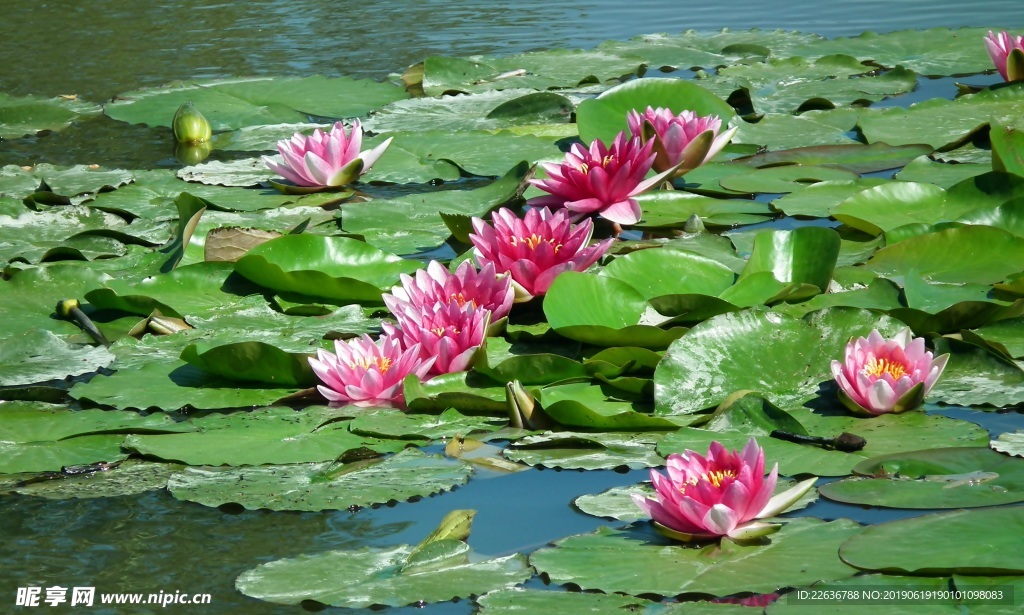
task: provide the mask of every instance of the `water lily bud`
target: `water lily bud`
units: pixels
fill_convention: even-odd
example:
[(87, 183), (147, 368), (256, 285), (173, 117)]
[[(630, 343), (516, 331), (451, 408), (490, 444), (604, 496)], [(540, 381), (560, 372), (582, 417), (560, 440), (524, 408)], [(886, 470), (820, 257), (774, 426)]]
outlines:
[(186, 102), (179, 107), (175, 114), (172, 124), (174, 135), (177, 141), (183, 143), (195, 143), (209, 141), (212, 136), (212, 130), (208, 121), (194, 106), (191, 102)]

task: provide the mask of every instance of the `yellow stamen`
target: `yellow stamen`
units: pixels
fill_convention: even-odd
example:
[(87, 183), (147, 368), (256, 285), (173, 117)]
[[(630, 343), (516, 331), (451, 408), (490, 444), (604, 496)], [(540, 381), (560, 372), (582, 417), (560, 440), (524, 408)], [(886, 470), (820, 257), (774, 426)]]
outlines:
[(521, 242), (531, 249), (534, 250), (540, 245), (545, 242), (554, 246), (554, 251), (557, 255), (558, 250), (561, 248), (562, 244), (556, 242), (552, 239), (542, 237), (536, 234), (534, 234), (529, 237), (519, 237), (513, 236), (510, 238), (510, 242), (513, 247), (517, 246)]
[(468, 302), (463, 293), (455, 293), (450, 295), (450, 299), (454, 301), (461, 307), (465, 307), (467, 301), (473, 308), (477, 307), (475, 301), (471, 299)]
[(716, 488), (721, 488), (725, 478), (736, 478), (736, 473), (732, 470), (716, 470), (701, 475), (700, 477), (692, 477), (686, 482), (682, 490), (685, 490), (685, 486), (695, 486), (702, 481), (711, 483)]
[(455, 335), (459, 335), (460, 331), (454, 327), (447, 327), (449, 328), (441, 327), (436, 328), (429, 330), (434, 333), (439, 337), (443, 337), (448, 329)]
[(392, 362), (390, 358), (363, 357), (355, 361), (348, 362), (349, 367), (354, 369), (358, 367), (367, 370), (374, 366), (381, 374), (386, 373)]
[(887, 372), (894, 379), (898, 379), (907, 374), (906, 365), (886, 359), (871, 358), (865, 365), (862, 370), (865, 375), (876, 378), (880, 377)]

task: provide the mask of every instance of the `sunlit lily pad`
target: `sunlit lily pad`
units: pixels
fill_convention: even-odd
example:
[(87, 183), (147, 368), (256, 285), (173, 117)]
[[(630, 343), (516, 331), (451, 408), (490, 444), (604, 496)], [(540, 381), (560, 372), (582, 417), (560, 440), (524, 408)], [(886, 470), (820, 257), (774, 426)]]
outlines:
[(980, 406), (989, 405), (996, 408), (1024, 402), (1024, 368), (980, 346), (947, 338), (940, 338), (935, 341), (938, 353), (950, 352), (950, 358), (941, 378), (937, 382), (931, 393), (931, 397), (945, 403), (968, 406)]
[(16, 488), (15, 492), (19, 494), (50, 499), (84, 499), (106, 497), (119, 497), (164, 489), (168, 478), (172, 473), (181, 469), (179, 465), (128, 460), (110, 469), (88, 472), (82, 474), (65, 476), (60, 478), (28, 482)]
[(905, 66), (925, 75), (950, 75), (982, 72), (991, 68), (990, 60), (980, 43), (987, 32), (987, 28), (931, 28), (881, 33), (870, 31), (855, 36), (839, 37), (798, 47), (792, 52), (801, 55), (809, 55), (842, 53), (861, 58), (869, 58), (885, 67)]
[(300, 389), (293, 387), (276, 388), (242, 384), (238, 382), (209, 374), (180, 360), (168, 359), (158, 361), (149, 361), (137, 367), (121, 369), (111, 375), (97, 375), (86, 383), (77, 383), (69, 392), (73, 398), (122, 409), (136, 409), (159, 408), (166, 410), (175, 410), (186, 407), (201, 409), (235, 408), (268, 405), (298, 392)]
[(404, 384), (404, 396), (409, 409), (415, 412), (426, 412), (438, 414), (449, 408), (455, 409), (464, 414), (477, 415), (491, 415), (508, 416), (505, 386), (473, 372), (460, 372), (434, 377), (424, 383), (415, 378), (407, 378)]
[[(987, 126), (989, 122), (995, 120), (1008, 127), (1021, 127), (1021, 112), (1024, 107), (1024, 88), (1019, 83), (999, 89), (987, 90), (951, 101), (943, 99), (933, 99), (911, 105), (908, 109), (899, 108), (863, 110), (859, 124), (868, 143), (880, 141), (893, 145), (916, 143), (926, 143), (938, 149), (948, 149), (966, 142), (971, 135)], [(980, 50), (984, 45), (974, 45)]]
[(234, 466), (332, 461), (349, 451), (362, 448), (385, 452), (396, 452), (404, 446), (399, 442), (383, 443), (375, 439), (350, 433), (344, 422), (326, 424), (331, 414), (315, 410), (296, 411), (288, 408), (271, 408), (211, 415), (187, 421), (197, 430), (191, 433), (162, 435), (130, 435), (122, 446), (147, 456), (194, 465), (229, 465)]
[(1024, 500), (1024, 460), (1000, 454), (986, 447), (931, 449), (873, 457), (857, 465), (853, 471), (861, 476), (823, 485), (820, 489), (821, 494), (829, 499), (847, 503), (902, 508), (936, 509), (943, 508), (964, 508), (1014, 503)]
[(74, 96), (45, 99), (34, 96), (17, 97), (4, 93), (0, 93), (0, 132), (0, 138), (9, 139), (16, 138), (37, 133), (44, 130), (61, 130), (69, 125), (80, 116), (97, 114), (101, 112), (99, 105), (79, 99)]
[(236, 581), (236, 588), (245, 595), (274, 603), (294, 605), (310, 602), (353, 608), (366, 608), (374, 605), (399, 606), (446, 601), (515, 585), (529, 578), (532, 573), (523, 556), (517, 554), (493, 559), (482, 559), (460, 541), (447, 540), (444, 551), (420, 568), (408, 566), (407, 561), (414, 547), (408, 545), (386, 548), (369, 547), (351, 551), (333, 551), (272, 561), (242, 573)]
[(105, 461), (114, 462), (128, 456), (119, 449), (126, 433), (139, 432), (164, 432), (187, 431), (192, 427), (176, 424), (168, 415), (156, 414), (145, 417), (133, 412), (116, 412), (93, 409), (73, 411), (54, 405), (22, 402), (8, 402), (0, 405), (0, 473), (60, 471), (62, 467)]
[(170, 127), (176, 109), (185, 102), (192, 102), (208, 120), (215, 132), (253, 125), (308, 122), (311, 116), (334, 118), (359, 117), (384, 104), (406, 97), (404, 91), (391, 84), (345, 77), (330, 78), (316, 76), (303, 78), (239, 78), (205, 82), (181, 82), (163, 87), (124, 93), (103, 109), (108, 116), (125, 122)]
[(655, 446), (661, 438), (661, 434), (652, 433), (630, 434), (610, 432), (590, 434), (559, 432), (526, 437), (517, 441), (504, 451), (504, 456), (513, 461), (554, 468), (591, 470), (624, 468), (635, 469), (662, 465), (665, 460), (655, 452)]
[[(655, 349), (664, 348), (686, 330), (681, 328), (660, 329), (657, 325), (669, 320), (656, 312), (647, 302), (641, 293), (626, 283), (614, 278), (570, 271), (557, 276), (544, 298), (544, 311), (552, 328), (563, 336), (583, 342), (603, 346), (632, 345)], [(615, 296), (615, 302), (605, 300), (608, 296)]]
[(1024, 457), (1024, 430), (1019, 430), (1012, 433), (1007, 432), (999, 435), (996, 439), (991, 441), (990, 445), (992, 449), (1005, 454), (1020, 457)]
[(343, 464), (328, 462), (218, 469), (214, 468), (190, 467), (170, 478), (168, 488), (176, 498), (213, 506), (234, 503), (249, 509), (292, 510), (316, 511), (329, 509), (342, 510), (353, 506), (362, 507), (437, 493), (465, 483), (472, 471), (468, 464), (422, 453), (417, 449), (408, 449), (387, 458)]
[(1024, 553), (1017, 549), (1006, 549), (986, 547), (1001, 544), (1009, 537), (1019, 535), (1024, 528), (1019, 506), (1003, 506), (936, 513), (870, 526), (841, 545), (839, 555), (847, 563), (860, 569), (889, 573), (927, 575), (963, 574), (968, 575), (1019, 575), (1024, 573)]
[(601, 528), (594, 533), (569, 537), (556, 542), (554, 547), (539, 550), (531, 556), (530, 563), (554, 583), (571, 583), (586, 590), (667, 596), (692, 593), (715, 596), (746, 592), (764, 593), (777, 591), (781, 587), (845, 578), (856, 571), (839, 560), (837, 550), (841, 543), (863, 529), (847, 519), (827, 523), (813, 519), (798, 519), (788, 523), (765, 544), (742, 546), (727, 540), (706, 546), (683, 546), (661, 537), (645, 526), (632, 526), (623, 530)]
[(674, 79), (646, 78), (629, 81), (606, 91), (596, 98), (585, 100), (577, 107), (577, 122), (582, 140), (587, 143), (597, 138), (610, 143), (619, 131), (627, 130), (626, 115), (630, 110), (637, 109), (644, 110), (647, 106), (668, 108), (677, 114), (686, 109), (694, 111), (699, 115), (718, 115), (725, 125), (736, 113), (725, 101), (694, 82)]
[(109, 365), (113, 360), (113, 355), (103, 346), (70, 343), (48, 331), (33, 330), (13, 339), (5, 340), (0, 349), (0, 386), (6, 386), (35, 383), (88, 373)]
[(378, 303), (383, 291), (397, 282), (399, 273), (411, 273), (419, 268), (420, 264), (386, 253), (358, 240), (342, 237), (323, 237), (302, 234), (282, 236), (254, 248), (235, 263), (235, 270), (250, 280), (285, 295), (296, 295), (338, 304), (353, 302)]
[(477, 417), (466, 416), (453, 409), (448, 409), (438, 415), (404, 413), (391, 410), (358, 416), (350, 421), (349, 428), (353, 433), (385, 438), (440, 440), (444, 438), (452, 438), (458, 435), (465, 436), (481, 432), (492, 432), (506, 425), (507, 421), (503, 419), (496, 420)]
[(445, 242), (452, 233), (443, 220), (442, 215), (474, 216), (481, 217), (493, 209), (516, 202), (522, 193), (531, 166), (524, 161), (512, 167), (499, 179), (477, 189), (416, 194), (389, 200), (378, 200), (367, 203), (355, 203), (347, 205), (342, 215), (342, 230), (363, 236), (366, 242), (372, 246), (399, 254), (414, 254), (435, 249)]
[[(852, 308), (834, 308), (810, 314), (802, 320), (752, 310), (720, 315), (699, 324), (670, 346), (655, 373), (655, 413), (661, 415), (687, 414), (715, 406), (736, 390), (757, 390), (780, 407), (801, 403), (816, 396), (821, 382), (831, 379), (830, 361), (841, 356), (846, 343), (852, 337), (866, 335), (874, 328), (893, 336), (903, 326), (893, 319)], [(771, 352), (764, 352), (767, 343)]]

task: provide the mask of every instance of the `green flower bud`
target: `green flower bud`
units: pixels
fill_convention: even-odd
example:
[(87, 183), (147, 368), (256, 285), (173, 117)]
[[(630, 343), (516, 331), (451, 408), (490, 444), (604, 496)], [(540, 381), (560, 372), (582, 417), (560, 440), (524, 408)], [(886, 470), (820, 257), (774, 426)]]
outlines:
[(212, 136), (211, 126), (204, 116), (195, 108), (191, 102), (186, 102), (179, 107), (175, 114), (172, 124), (174, 135), (177, 141), (183, 143), (196, 143), (210, 140)]

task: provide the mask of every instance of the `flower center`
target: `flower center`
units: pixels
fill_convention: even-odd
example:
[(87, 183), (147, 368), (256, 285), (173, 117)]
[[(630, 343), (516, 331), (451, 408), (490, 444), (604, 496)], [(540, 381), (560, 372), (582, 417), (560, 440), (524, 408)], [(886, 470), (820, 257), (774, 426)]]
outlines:
[(875, 378), (879, 378), (884, 374), (889, 374), (895, 381), (908, 374), (906, 368), (903, 364), (886, 359), (871, 358), (863, 368), (863, 373), (868, 376)]
[[(615, 156), (611, 154), (604, 156), (600, 163), (600, 167), (604, 168), (608, 166), (608, 164), (614, 160)], [(584, 175), (588, 174), (592, 166), (588, 163), (580, 163), (579, 169)]]
[(450, 333), (455, 336), (460, 335), (460, 330), (453, 326), (441, 327), (437, 327), (429, 330), (439, 337), (444, 337), (446, 333)]
[(363, 357), (348, 363), (349, 367), (354, 369), (354, 368), (358, 367), (364, 370), (368, 370), (372, 367), (377, 369), (383, 375), (390, 367), (392, 362), (390, 358), (384, 357), (380, 358), (376, 357)]
[(467, 300), (463, 293), (459, 292), (460, 293), (454, 293), (450, 295), (450, 300), (456, 302), (460, 308), (465, 306), (468, 302), (474, 309), (476, 306), (475, 300), (471, 299)]
[(532, 250), (534, 250), (540, 245), (545, 242), (551, 244), (556, 255), (562, 244), (556, 242), (554, 239), (542, 237), (536, 233), (528, 237), (520, 237), (512, 236), (510, 239), (511, 246), (515, 247), (522, 243)]
[(702, 481), (711, 483), (716, 488), (721, 488), (723, 483), (726, 478), (730, 478), (735, 479), (737, 475), (734, 470), (714, 470), (703, 474), (698, 477), (692, 477), (684, 484), (683, 489), (685, 493), (685, 486), (695, 486)]

